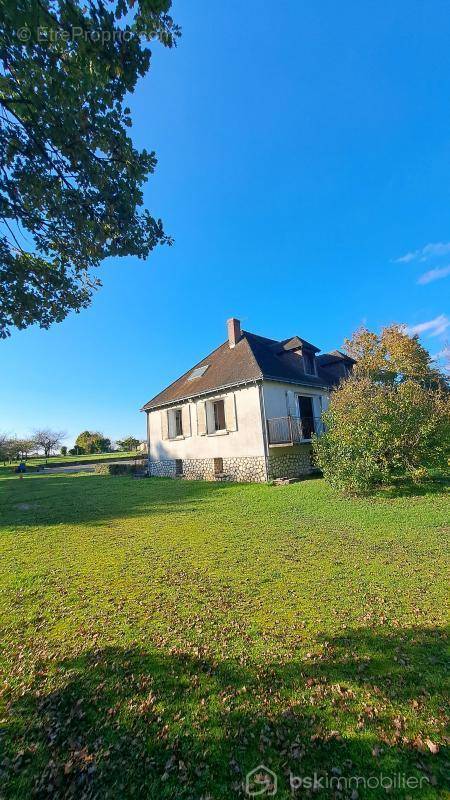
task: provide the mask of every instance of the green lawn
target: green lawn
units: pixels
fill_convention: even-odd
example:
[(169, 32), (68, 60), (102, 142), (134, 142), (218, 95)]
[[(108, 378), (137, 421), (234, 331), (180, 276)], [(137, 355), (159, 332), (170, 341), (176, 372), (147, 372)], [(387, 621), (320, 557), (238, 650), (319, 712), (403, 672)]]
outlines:
[[(30, 467), (44, 465), (51, 467), (62, 465), (79, 464), (84, 463), (88, 464), (92, 462), (119, 460), (123, 458), (136, 458), (137, 455), (143, 455), (144, 458), (146, 454), (138, 454), (134, 451), (124, 452), (126, 451), (120, 451), (115, 453), (107, 453), (91, 454), (72, 456), (73, 455), (64, 456), (60, 455), (52, 456), (47, 459), (43, 457), (35, 458), (34, 457), (27, 459), (25, 463)], [(0, 475), (16, 467), (21, 462), (15, 461), (1, 467)]]
[[(279, 487), (80, 475), (10, 476), (0, 479), (0, 508), (2, 664), (5, 674), (0, 713), (0, 794), (6, 798), (147, 799), (227, 800), (244, 796), (245, 774), (262, 762), (278, 774), (278, 798), (290, 798), (289, 773), (304, 778), (317, 774), (319, 790), (295, 795), (329, 798), (445, 798), (445, 639), (449, 505), (443, 482), (420, 491), (398, 491), (365, 500), (344, 500), (333, 494), (321, 479)], [(394, 788), (390, 793), (376, 785), (382, 776), (420, 780), (422, 788)], [(337, 795), (324, 781), (354, 780)], [(370, 784), (354, 789), (358, 776)]]

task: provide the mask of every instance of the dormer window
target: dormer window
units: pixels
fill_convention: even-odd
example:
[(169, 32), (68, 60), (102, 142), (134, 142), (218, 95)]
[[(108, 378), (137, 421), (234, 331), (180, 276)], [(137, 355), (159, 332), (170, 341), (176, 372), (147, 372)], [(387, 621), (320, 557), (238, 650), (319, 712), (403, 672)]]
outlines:
[(303, 351), (303, 358), (304, 370), (306, 374), (314, 375), (316, 374), (315, 365), (315, 359), (313, 354), (307, 351)]

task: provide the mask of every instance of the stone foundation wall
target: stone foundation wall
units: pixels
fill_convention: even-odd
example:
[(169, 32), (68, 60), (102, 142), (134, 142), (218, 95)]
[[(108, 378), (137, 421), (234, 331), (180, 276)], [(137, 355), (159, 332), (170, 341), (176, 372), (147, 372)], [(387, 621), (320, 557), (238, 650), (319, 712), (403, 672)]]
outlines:
[[(264, 457), (223, 457), (223, 473), (219, 476), (214, 474), (214, 458), (194, 459), (182, 459), (182, 476), (187, 479), (194, 479), (245, 482), (265, 482), (267, 478), (265, 461)], [(149, 475), (157, 477), (176, 477), (176, 469), (175, 460), (161, 460), (159, 461), (149, 461)]]
[(202, 459), (183, 459), (183, 476), (189, 479), (193, 479), (214, 480), (214, 458), (204, 458)]
[(225, 475), (230, 475), (230, 480), (241, 482), (265, 482), (267, 478), (266, 473), (266, 466), (264, 456), (258, 457), (254, 457), (228, 457), (223, 459), (223, 469)]
[(156, 477), (175, 477), (175, 460), (166, 459), (166, 460), (153, 461), (149, 460), (149, 475)]
[(271, 454), (269, 457), (268, 471), (270, 480), (284, 477), (293, 478), (312, 473), (311, 456), (311, 449), (310, 445), (304, 445), (300, 451)]
[[(267, 476), (264, 457), (223, 457), (223, 474), (219, 476), (214, 474), (214, 458), (192, 459), (182, 459), (182, 477), (193, 480), (251, 482), (263, 482), (284, 477), (293, 478), (312, 473), (311, 458), (311, 449), (310, 445), (304, 445), (298, 451), (280, 452), (269, 455)], [(157, 477), (177, 477), (175, 460), (167, 459), (156, 461), (149, 461), (149, 475)]]

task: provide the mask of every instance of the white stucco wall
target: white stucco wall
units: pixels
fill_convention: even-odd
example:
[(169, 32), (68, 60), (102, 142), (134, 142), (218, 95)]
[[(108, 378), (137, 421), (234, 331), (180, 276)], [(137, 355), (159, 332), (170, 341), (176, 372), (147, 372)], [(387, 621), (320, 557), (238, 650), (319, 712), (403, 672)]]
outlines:
[(329, 392), (325, 389), (296, 385), (272, 381), (264, 381), (263, 386), (264, 407), (267, 419), (279, 417), (284, 417), (292, 413), (289, 409), (288, 402), (288, 393), (292, 392), (296, 395), (301, 395), (313, 397), (314, 412), (314, 416), (320, 417), (322, 410), (326, 410), (329, 399)]
[[(148, 423), (150, 446), (150, 460), (155, 461), (167, 459), (195, 459), (220, 457), (257, 456), (264, 456), (264, 446), (260, 408), (259, 390), (257, 385), (234, 389), (237, 430), (212, 434), (198, 435), (197, 430), (197, 402), (189, 403), (191, 423), (191, 435), (175, 439), (162, 439), (161, 410), (152, 411), (148, 415)], [(228, 393), (217, 393), (213, 399), (223, 397)]]

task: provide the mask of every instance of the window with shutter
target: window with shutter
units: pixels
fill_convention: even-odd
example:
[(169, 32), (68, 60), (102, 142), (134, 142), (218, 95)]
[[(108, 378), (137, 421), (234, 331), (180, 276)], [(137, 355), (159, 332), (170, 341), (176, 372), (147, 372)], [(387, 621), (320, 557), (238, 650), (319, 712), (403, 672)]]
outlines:
[(183, 436), (183, 431), (182, 408), (176, 409), (171, 409), (167, 412), (168, 420), (168, 438), (172, 439)]

